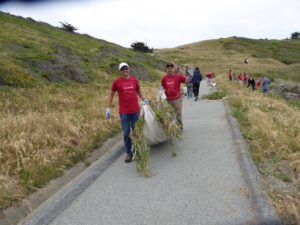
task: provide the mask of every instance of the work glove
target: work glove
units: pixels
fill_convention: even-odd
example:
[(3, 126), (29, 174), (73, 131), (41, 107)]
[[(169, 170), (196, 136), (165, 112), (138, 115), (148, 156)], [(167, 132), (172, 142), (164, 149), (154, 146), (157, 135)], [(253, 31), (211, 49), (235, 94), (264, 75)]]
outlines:
[(105, 113), (106, 119), (110, 119), (111, 117), (111, 113), (110, 108), (106, 108), (106, 112)]
[(160, 87), (159, 96), (159, 100), (160, 100), (164, 101), (167, 97), (166, 98), (165, 90), (163, 86)]
[(149, 105), (149, 100), (146, 98), (143, 99), (143, 100), (146, 105)]

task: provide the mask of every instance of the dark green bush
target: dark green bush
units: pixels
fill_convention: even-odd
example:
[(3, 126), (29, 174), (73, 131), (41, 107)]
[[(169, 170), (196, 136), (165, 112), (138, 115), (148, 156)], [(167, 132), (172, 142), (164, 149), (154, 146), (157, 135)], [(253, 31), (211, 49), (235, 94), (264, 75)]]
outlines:
[(145, 43), (141, 42), (135, 42), (131, 44), (131, 47), (135, 50), (140, 51), (145, 53), (150, 52), (150, 53), (153, 52), (153, 48), (150, 49)]

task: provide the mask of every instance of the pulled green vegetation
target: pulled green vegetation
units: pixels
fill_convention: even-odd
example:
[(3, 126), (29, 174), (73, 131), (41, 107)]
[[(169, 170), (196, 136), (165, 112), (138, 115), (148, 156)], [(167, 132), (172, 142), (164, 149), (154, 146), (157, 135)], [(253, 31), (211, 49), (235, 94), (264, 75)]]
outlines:
[(146, 144), (146, 140), (144, 134), (143, 129), (145, 121), (144, 118), (139, 118), (139, 119), (136, 124), (131, 136), (133, 145), (134, 152), (134, 158), (136, 161), (136, 168), (138, 172), (143, 173), (144, 176), (149, 177), (150, 175), (149, 171), (150, 157), (150, 147)]
[[(141, 116), (138, 121), (133, 131), (131, 136), (133, 144), (134, 152), (134, 158), (136, 161), (136, 165), (137, 171), (141, 173), (147, 177), (151, 176), (149, 171), (150, 157), (150, 146), (148, 146), (143, 129), (144, 127), (144, 123), (146, 123), (145, 119)], [(154, 111), (155, 117), (162, 127), (169, 141), (170, 139), (173, 146), (172, 140), (174, 138), (181, 138), (182, 134), (181, 128), (179, 124), (176, 119), (176, 114), (172, 106), (166, 101), (158, 101), (150, 105), (153, 111)], [(176, 156), (175, 148), (172, 146), (172, 156)]]
[(161, 124), (168, 138), (181, 138), (182, 134), (180, 126), (176, 119), (176, 114), (173, 107), (166, 101), (160, 101), (156, 102), (152, 107), (152, 109), (155, 113), (157, 119)]

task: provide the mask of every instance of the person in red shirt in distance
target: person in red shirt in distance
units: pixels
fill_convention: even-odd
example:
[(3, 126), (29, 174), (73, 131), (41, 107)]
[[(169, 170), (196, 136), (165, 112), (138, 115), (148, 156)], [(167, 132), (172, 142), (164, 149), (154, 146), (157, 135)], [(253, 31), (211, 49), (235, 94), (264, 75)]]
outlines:
[(134, 127), (139, 117), (140, 107), (139, 109), (138, 98), (139, 97), (144, 100), (145, 104), (149, 104), (149, 101), (145, 98), (141, 92), (139, 83), (137, 79), (133, 76), (129, 76), (129, 67), (127, 63), (124, 62), (119, 65), (119, 69), (121, 76), (113, 81), (110, 94), (108, 98), (108, 102), (106, 110), (106, 118), (110, 120), (111, 114), (110, 110), (113, 99), (115, 92), (118, 92), (119, 102), (119, 113), (122, 127), (124, 135), (124, 142), (125, 142), (127, 157), (126, 155), (125, 162), (127, 163), (132, 161), (133, 154), (132, 151), (132, 144), (130, 136), (130, 132)]
[(180, 84), (186, 82), (186, 77), (180, 74), (175, 73), (175, 64), (173, 63), (168, 63), (166, 66), (167, 75), (166, 73), (162, 78), (161, 82), (161, 86), (164, 88), (166, 96), (167, 96), (167, 101), (171, 104), (174, 109), (176, 113), (177, 120), (179, 123), (181, 127), (181, 129), (183, 129), (182, 116), (182, 102)]
[(207, 85), (210, 86), (212, 85), (211, 82), (213, 75), (213, 73), (212, 72), (208, 72), (206, 75), (207, 81)]

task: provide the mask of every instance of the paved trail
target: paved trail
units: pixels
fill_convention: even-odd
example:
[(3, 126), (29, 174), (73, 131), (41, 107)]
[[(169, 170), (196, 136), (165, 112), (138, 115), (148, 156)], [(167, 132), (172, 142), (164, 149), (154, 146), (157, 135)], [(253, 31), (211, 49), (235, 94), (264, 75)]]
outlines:
[[(258, 205), (253, 202), (252, 194), (249, 188), (249, 178), (241, 161), (241, 155), (234, 139), (233, 132), (227, 117), (224, 101), (213, 101), (201, 100), (197, 102), (185, 99), (183, 107), (184, 139), (175, 142), (177, 157), (171, 157), (171, 146), (169, 142), (151, 148), (151, 171), (154, 175), (150, 178), (145, 178), (136, 172), (135, 163), (124, 164), (124, 154), (116, 160), (83, 192), (62, 212), (52, 221), (50, 225), (194, 225), (231, 225), (254, 224), (278, 224), (273, 219), (273, 212), (269, 205)], [(211, 92), (203, 81), (200, 90), (200, 95)]]

